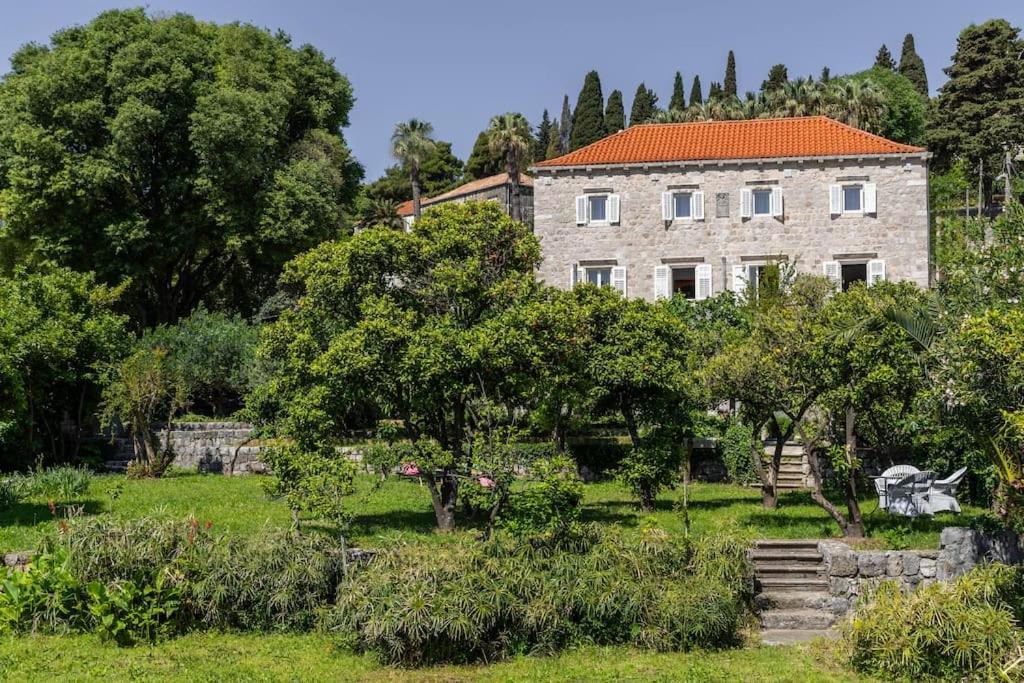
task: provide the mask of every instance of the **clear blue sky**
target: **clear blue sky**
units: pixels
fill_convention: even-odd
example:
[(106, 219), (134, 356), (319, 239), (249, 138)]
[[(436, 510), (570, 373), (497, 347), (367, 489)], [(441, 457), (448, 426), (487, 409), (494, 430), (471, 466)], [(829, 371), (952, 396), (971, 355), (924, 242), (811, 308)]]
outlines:
[[(556, 116), (565, 92), (574, 103), (586, 71), (597, 68), (606, 97), (613, 88), (623, 90), (628, 114), (632, 94), (640, 80), (656, 90), (663, 105), (669, 100), (674, 71), (682, 71), (687, 87), (696, 72), (706, 88), (712, 80), (722, 80), (728, 49), (736, 53), (740, 92), (758, 87), (772, 63), (786, 63), (790, 76), (816, 74), (827, 64), (835, 76), (869, 67), (883, 41), (898, 59), (903, 36), (912, 31), (933, 91), (941, 84), (959, 31), (968, 24), (999, 16), (1024, 26), (1024, 0), (894, 0), (743, 2), (724, 0), (697, 3), (684, 0), (607, 2), (603, 0), (503, 3), (465, 0), (332, 2), (328, 0), (154, 0), (146, 5), (152, 13), (182, 11), (216, 22), (241, 21), (288, 32), (296, 43), (309, 42), (325, 52), (352, 81), (357, 99), (346, 137), (372, 180), (390, 163), (388, 141), (394, 123), (414, 116), (432, 122), (438, 138), (454, 142), (454, 152), (465, 160), (476, 136), (494, 113), (521, 110), (534, 125), (546, 107)], [(0, 55), (4, 62), (25, 41), (44, 41), (59, 27), (86, 22), (104, 8), (138, 6), (139, 2), (79, 0), (4, 0), (0, 15)]]

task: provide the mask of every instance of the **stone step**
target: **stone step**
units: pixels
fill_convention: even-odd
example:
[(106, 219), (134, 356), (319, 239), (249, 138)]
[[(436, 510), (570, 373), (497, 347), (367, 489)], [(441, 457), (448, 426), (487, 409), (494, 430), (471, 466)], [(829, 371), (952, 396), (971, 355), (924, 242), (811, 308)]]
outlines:
[(760, 539), (755, 542), (755, 549), (769, 549), (790, 548), (795, 549), (797, 548), (817, 550), (819, 542), (817, 539)]
[(808, 609), (773, 609), (765, 611), (760, 614), (760, 622), (763, 629), (826, 629), (834, 625), (837, 620), (837, 616), (824, 610), (818, 609)]
[(832, 605), (832, 597), (826, 592), (800, 591), (767, 591), (754, 595), (754, 605), (758, 610), (787, 609), (823, 609)]
[(822, 554), (815, 549), (807, 549), (800, 547), (795, 548), (789, 547), (766, 547), (764, 548), (755, 548), (751, 553), (751, 559), (756, 562), (761, 561), (784, 561), (820, 563), (823, 558)]
[(818, 576), (814, 578), (784, 576), (757, 576), (756, 581), (762, 590), (768, 592), (793, 591), (818, 592), (826, 591), (828, 587), (828, 580), (823, 576)]
[(838, 632), (832, 629), (771, 629), (762, 631), (760, 635), (762, 643), (769, 646), (798, 644), (808, 642), (820, 638), (833, 639), (838, 637)]
[(755, 562), (755, 576), (762, 580), (768, 577), (814, 579), (823, 575), (824, 569), (822, 565), (815, 563), (771, 563)]

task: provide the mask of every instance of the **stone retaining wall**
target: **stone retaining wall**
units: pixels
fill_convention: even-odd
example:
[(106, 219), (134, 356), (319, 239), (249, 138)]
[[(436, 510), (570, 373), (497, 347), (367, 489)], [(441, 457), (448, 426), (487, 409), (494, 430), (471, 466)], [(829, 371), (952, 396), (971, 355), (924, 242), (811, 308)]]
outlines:
[(1022, 556), (1016, 535), (1009, 531), (988, 534), (962, 527), (949, 527), (942, 530), (939, 550), (861, 551), (854, 550), (841, 541), (827, 540), (819, 543), (832, 597), (844, 602), (847, 609), (852, 608), (857, 598), (864, 594), (865, 590), (885, 580), (896, 580), (907, 591), (939, 581), (953, 580), (985, 561), (1022, 564)]

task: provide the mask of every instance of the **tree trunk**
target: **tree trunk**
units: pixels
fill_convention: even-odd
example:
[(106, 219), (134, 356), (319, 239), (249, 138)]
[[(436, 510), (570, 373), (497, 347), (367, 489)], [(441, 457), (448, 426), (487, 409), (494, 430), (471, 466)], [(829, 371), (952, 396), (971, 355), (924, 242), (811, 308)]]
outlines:
[(651, 513), (655, 511), (655, 497), (650, 487), (646, 485), (641, 485), (638, 490), (641, 511), (647, 513)]
[(692, 478), (693, 450), (694, 452), (693, 442), (693, 438), (688, 438), (684, 447), (684, 451), (682, 461), (682, 479), (684, 486), (691, 484)]
[[(811, 496), (812, 500), (826, 511), (839, 527), (843, 536), (847, 538), (864, 538), (865, 532), (855, 488), (855, 473), (852, 467), (848, 467), (844, 490), (844, 496), (849, 516), (844, 515), (823, 493), (823, 472), (821, 467), (816, 444), (805, 440), (804, 448), (811, 470), (813, 481)], [(847, 410), (847, 458), (851, 452), (855, 453), (856, 445), (852, 430), (852, 410)]]
[(446, 470), (441, 474), (440, 479), (431, 472), (423, 475), (427, 479), (438, 530), (443, 533), (449, 533), (455, 530), (457, 494), (458, 483), (456, 477)]
[(421, 215), (421, 200), (420, 195), (421, 193), (419, 181), (419, 175), (418, 168), (414, 165), (411, 171), (411, 180), (413, 199), (413, 212), (414, 220), (418, 220)]
[(510, 216), (517, 221), (522, 221), (520, 198), (520, 190), (518, 168), (517, 161), (514, 156), (507, 161), (508, 169), (508, 176), (511, 188), (510, 205)]

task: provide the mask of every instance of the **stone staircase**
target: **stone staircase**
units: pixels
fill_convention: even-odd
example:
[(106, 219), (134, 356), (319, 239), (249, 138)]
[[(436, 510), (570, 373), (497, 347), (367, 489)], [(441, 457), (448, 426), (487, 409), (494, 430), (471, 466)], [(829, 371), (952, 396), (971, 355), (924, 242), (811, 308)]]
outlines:
[(786, 644), (834, 634), (831, 628), (842, 614), (836, 610), (838, 603), (831, 598), (822, 554), (818, 551), (818, 540), (762, 540), (757, 542), (750, 554), (755, 570), (755, 603), (762, 629), (762, 641), (767, 644)]
[[(782, 490), (789, 490), (804, 489), (810, 486), (808, 480), (810, 468), (805, 456), (802, 445), (794, 442), (789, 442), (784, 445), (780, 465), (777, 489)], [(774, 442), (770, 441), (765, 444), (764, 464), (766, 468), (770, 465), (775, 446)]]

